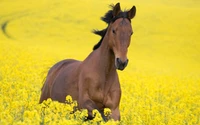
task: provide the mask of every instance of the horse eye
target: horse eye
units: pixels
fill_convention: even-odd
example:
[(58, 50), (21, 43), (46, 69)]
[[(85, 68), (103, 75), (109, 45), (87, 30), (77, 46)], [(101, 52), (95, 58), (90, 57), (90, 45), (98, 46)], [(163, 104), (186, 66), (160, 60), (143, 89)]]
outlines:
[(112, 30), (113, 34), (116, 34), (116, 31), (114, 29)]

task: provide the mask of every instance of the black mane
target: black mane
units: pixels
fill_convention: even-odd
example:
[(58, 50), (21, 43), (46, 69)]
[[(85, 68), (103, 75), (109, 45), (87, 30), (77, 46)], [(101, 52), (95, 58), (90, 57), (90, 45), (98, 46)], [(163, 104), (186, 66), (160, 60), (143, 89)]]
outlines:
[[(112, 4), (111, 6), (110, 4), (111, 10), (108, 11), (104, 16), (105, 17), (101, 17), (101, 20), (105, 22), (109, 25), (111, 23), (115, 22), (117, 19), (122, 18), (127, 18), (130, 22), (132, 21), (128, 18), (128, 14), (126, 10), (122, 12), (122, 11), (115, 17), (114, 18), (113, 13), (114, 5)], [(101, 36), (101, 38), (99, 42), (93, 47), (93, 50), (95, 50), (100, 47), (100, 46), (107, 31), (107, 27), (106, 29), (100, 30), (93, 30), (93, 34), (94, 33)]]
[(101, 44), (105, 35), (107, 31), (107, 27), (106, 29), (100, 30), (94, 30), (93, 33), (94, 33), (101, 36), (101, 38), (99, 42), (93, 47), (93, 50), (95, 50), (100, 47)]

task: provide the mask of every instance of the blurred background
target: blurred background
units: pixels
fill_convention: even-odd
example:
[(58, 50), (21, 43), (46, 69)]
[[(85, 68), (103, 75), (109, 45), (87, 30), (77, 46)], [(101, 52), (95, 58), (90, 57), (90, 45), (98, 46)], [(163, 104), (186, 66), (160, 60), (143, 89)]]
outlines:
[[(92, 51), (93, 45), (97, 43), (100, 38), (90, 32), (94, 29), (102, 29), (108, 26), (99, 19), (108, 11), (108, 4), (116, 3), (118, 2), (113, 0), (109, 1), (93, 1), (89, 0), (83, 1), (81, 0), (76, 2), (72, 1), (58, 0), (60, 1), (49, 1), (43, 0), (37, 1), (13, 1), (1, 1), (0, 22), (1, 25), (0, 40), (2, 42), (9, 40), (15, 43), (24, 45), (22, 47), (30, 47), (36, 49), (41, 53), (47, 53), (58, 60), (66, 58), (74, 58), (82, 60)], [(149, 1), (145, 0), (140, 1), (138, 0), (128, 0), (121, 2), (122, 9), (128, 9), (135, 5), (137, 9), (136, 17), (132, 21), (132, 25), (134, 32), (129, 50), (130, 66), (126, 69), (136, 72), (146, 72), (160, 74), (164, 73), (176, 75), (198, 75), (200, 71), (200, 41), (199, 31), (200, 27), (200, 16), (199, 1), (185, 1), (178, 0), (174, 1), (160, 0), (153, 0)]]

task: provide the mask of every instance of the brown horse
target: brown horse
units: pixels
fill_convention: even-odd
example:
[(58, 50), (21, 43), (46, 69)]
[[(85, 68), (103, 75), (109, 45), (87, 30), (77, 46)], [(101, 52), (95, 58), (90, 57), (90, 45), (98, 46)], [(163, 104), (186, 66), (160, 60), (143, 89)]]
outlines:
[(94, 46), (93, 51), (89, 55), (84, 61), (79, 61), (71, 59), (67, 59), (59, 62), (52, 67), (49, 71), (45, 82), (43, 86), (40, 101), (41, 104), (43, 100), (47, 100), (49, 98), (64, 103), (67, 95), (72, 95), (73, 100), (77, 100), (79, 109), (88, 109), (88, 119), (93, 119), (92, 110), (97, 109), (101, 113), (102, 117), (105, 121), (107, 120), (103, 112), (104, 108), (110, 108), (112, 113), (111, 116), (114, 120), (120, 120), (119, 103), (120, 103), (121, 91), (118, 75), (116, 69), (122, 70), (126, 67), (128, 63), (127, 54), (128, 48), (130, 44), (132, 32), (131, 19), (135, 16), (136, 10), (134, 5), (130, 10), (126, 11), (121, 11), (120, 5), (118, 2), (115, 6), (111, 5), (112, 9), (108, 11), (103, 18), (101, 19), (109, 25), (106, 29), (99, 31), (95, 30), (94, 33), (102, 36), (100, 42)]

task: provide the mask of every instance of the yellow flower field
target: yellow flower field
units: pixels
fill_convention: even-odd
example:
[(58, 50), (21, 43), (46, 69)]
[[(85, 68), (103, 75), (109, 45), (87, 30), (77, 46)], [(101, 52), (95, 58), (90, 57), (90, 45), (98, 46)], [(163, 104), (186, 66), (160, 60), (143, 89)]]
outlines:
[[(128, 54), (129, 64), (125, 70), (118, 72), (121, 84), (122, 92), (122, 96), (120, 105), (121, 121), (116, 121), (103, 122), (97, 111), (92, 111), (96, 116), (94, 120), (90, 121), (83, 121), (87, 116), (87, 110), (78, 111), (72, 114), (73, 106), (77, 105), (76, 101), (72, 101), (69, 95), (65, 100), (71, 103), (63, 104), (56, 102), (52, 102), (50, 99), (41, 104), (38, 104), (41, 92), (41, 88), (49, 68), (54, 64), (62, 59), (71, 58), (82, 60), (92, 51), (93, 46), (99, 41), (100, 37), (90, 33), (94, 29), (103, 29), (107, 25), (99, 19), (107, 12), (109, 4), (119, 2), (115, 0), (104, 1), (82, 0), (77, 1), (57, 0), (0, 0), (0, 23), (1, 27), (0, 34), (0, 125), (14, 124), (35, 125), (40, 124), (44, 125), (63, 124), (75, 125), (98, 124), (148, 125), (161, 125), (165, 124), (172, 125), (200, 125), (200, 7), (200, 1), (176, 0), (172, 1), (160, 0), (127, 0), (121, 1), (121, 8), (127, 9), (135, 5), (137, 9), (136, 16), (132, 21), (132, 25), (134, 32)], [(105, 114), (110, 115), (110, 110), (105, 108)]]

